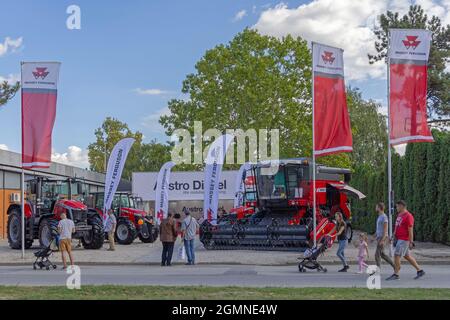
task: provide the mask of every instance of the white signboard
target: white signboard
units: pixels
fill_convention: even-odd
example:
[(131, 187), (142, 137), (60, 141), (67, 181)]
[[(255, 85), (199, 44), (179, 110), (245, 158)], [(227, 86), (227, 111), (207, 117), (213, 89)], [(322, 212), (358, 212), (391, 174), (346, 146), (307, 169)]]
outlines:
[[(204, 196), (204, 172), (180, 172), (172, 171), (169, 186), (169, 201), (186, 200), (203, 200)], [(154, 201), (156, 194), (156, 184), (158, 172), (139, 172), (132, 175), (132, 190), (133, 194), (141, 198), (145, 201)], [(234, 199), (235, 193), (234, 187), (237, 171), (222, 171), (219, 187), (219, 199)]]

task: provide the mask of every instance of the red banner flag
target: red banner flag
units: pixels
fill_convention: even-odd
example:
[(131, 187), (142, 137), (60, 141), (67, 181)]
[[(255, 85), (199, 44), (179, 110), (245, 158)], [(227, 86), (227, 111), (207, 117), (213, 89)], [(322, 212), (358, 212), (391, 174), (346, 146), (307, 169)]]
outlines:
[(57, 92), (57, 85), (59, 74), (60, 63), (48, 62), (37, 63), (33, 62), (23, 62), (21, 71), (22, 73), (21, 79), (22, 89), (22, 166), (27, 169), (36, 168), (49, 168), (51, 161), (52, 132), (56, 114)]
[(320, 156), (342, 152), (352, 152), (352, 136), (350, 122), (347, 107), (345, 88), (343, 64), (343, 50), (321, 44), (313, 43), (313, 104), (314, 156)]
[(427, 63), (429, 54), (431, 37), (431, 32), (425, 30), (405, 29), (390, 29), (390, 36), (389, 61), (390, 82), (390, 106), (389, 119), (391, 145), (413, 142), (433, 142), (433, 138), (427, 123)]

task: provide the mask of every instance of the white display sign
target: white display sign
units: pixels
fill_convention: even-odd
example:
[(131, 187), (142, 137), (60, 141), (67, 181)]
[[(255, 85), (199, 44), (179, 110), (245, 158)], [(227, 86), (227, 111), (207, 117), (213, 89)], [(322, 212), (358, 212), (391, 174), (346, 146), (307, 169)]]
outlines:
[(395, 60), (416, 60), (427, 61), (429, 56), (431, 37), (431, 32), (427, 30), (413, 29), (390, 29), (390, 43), (389, 54), (391, 62), (395, 63)]
[[(204, 172), (182, 172), (172, 171), (170, 178), (169, 189), (169, 201), (186, 200), (204, 200)], [(141, 198), (145, 201), (154, 201), (156, 196), (156, 184), (158, 172), (139, 172), (132, 175), (132, 190), (133, 194)], [(237, 171), (222, 171), (219, 187), (219, 199), (234, 199), (235, 193), (234, 187)]]
[(337, 75), (344, 76), (343, 59), (343, 51), (342, 49), (329, 46), (313, 42), (313, 71), (316, 73), (320, 73), (330, 75)]

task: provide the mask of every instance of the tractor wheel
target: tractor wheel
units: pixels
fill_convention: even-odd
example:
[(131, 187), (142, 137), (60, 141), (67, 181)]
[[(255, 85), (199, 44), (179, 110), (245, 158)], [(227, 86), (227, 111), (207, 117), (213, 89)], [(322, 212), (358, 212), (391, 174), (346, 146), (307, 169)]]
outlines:
[(351, 243), (353, 234), (352, 226), (349, 224), (348, 223), (346, 230), (346, 236), (348, 240), (348, 243)]
[(144, 243), (152, 243), (157, 239), (158, 235), (157, 229), (153, 224), (146, 222), (147, 227), (148, 231), (145, 235), (140, 232), (139, 235), (139, 239)]
[[(21, 240), (22, 236), (21, 219), (21, 215), (20, 210), (15, 208), (10, 211), (8, 216), (7, 227), (7, 234), (9, 246), (13, 249), (21, 249), (22, 242)], [(29, 249), (33, 244), (33, 240), (25, 239), (25, 249)]]
[(92, 226), (92, 229), (90, 233), (86, 236), (82, 238), (81, 239), (82, 244), (85, 249), (98, 249), (102, 248), (104, 241), (104, 232), (103, 223), (102, 219), (98, 216), (94, 216), (90, 218), (89, 218), (87, 222), (89, 223), (87, 224)]
[(115, 236), (116, 240), (119, 244), (128, 245), (132, 243), (137, 236), (137, 231), (134, 225), (130, 220), (126, 219), (120, 219), (117, 224)]
[(43, 247), (48, 247), (53, 239), (58, 235), (58, 231), (57, 229), (58, 225), (58, 221), (54, 219), (48, 218), (42, 220), (39, 226), (39, 238), (40, 246)]

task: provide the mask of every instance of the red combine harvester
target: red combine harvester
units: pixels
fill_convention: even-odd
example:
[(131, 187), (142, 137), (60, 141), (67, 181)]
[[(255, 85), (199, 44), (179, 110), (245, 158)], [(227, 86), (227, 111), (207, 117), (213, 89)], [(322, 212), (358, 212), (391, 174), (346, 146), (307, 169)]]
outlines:
[[(117, 217), (116, 238), (117, 243), (126, 245), (130, 244), (138, 237), (143, 243), (153, 243), (158, 238), (158, 229), (154, 223), (154, 218), (146, 213), (139, 204), (143, 201), (126, 192), (116, 192), (114, 196), (111, 208)], [(103, 209), (104, 193), (90, 193), (94, 198), (94, 206), (99, 215), (103, 215)]]
[[(310, 247), (314, 237), (313, 221), (312, 165), (308, 158), (278, 160), (278, 171), (274, 172), (269, 169), (270, 165), (262, 163), (254, 165), (244, 175), (245, 188), (242, 206), (234, 209), (232, 213), (218, 219), (216, 226), (205, 220), (201, 225), (200, 238), (206, 249), (244, 249), (267, 250), (294, 250)], [(333, 168), (320, 165), (316, 165), (316, 233), (318, 243), (326, 234), (335, 239), (335, 232), (334, 213), (341, 211), (348, 225), (347, 234), (348, 238), (352, 239), (351, 217), (348, 196), (353, 196), (361, 199), (366, 198), (362, 193), (348, 185), (351, 176), (350, 169)]]
[[(28, 182), (27, 195), (25, 206), (25, 248), (30, 248), (35, 239), (39, 239), (41, 247), (47, 247), (57, 233), (57, 227), (61, 214), (65, 213), (69, 219), (74, 221), (76, 228), (75, 239), (81, 239), (84, 249), (98, 249), (103, 246), (104, 238), (103, 224), (101, 216), (94, 210), (89, 210), (82, 200), (83, 194), (83, 183), (75, 179), (59, 180), (54, 180), (43, 177), (38, 177)], [(20, 203), (12, 203), (7, 211), (8, 217), (7, 229), (8, 235), (8, 241), (11, 248), (16, 249), (21, 249), (21, 207)]]

